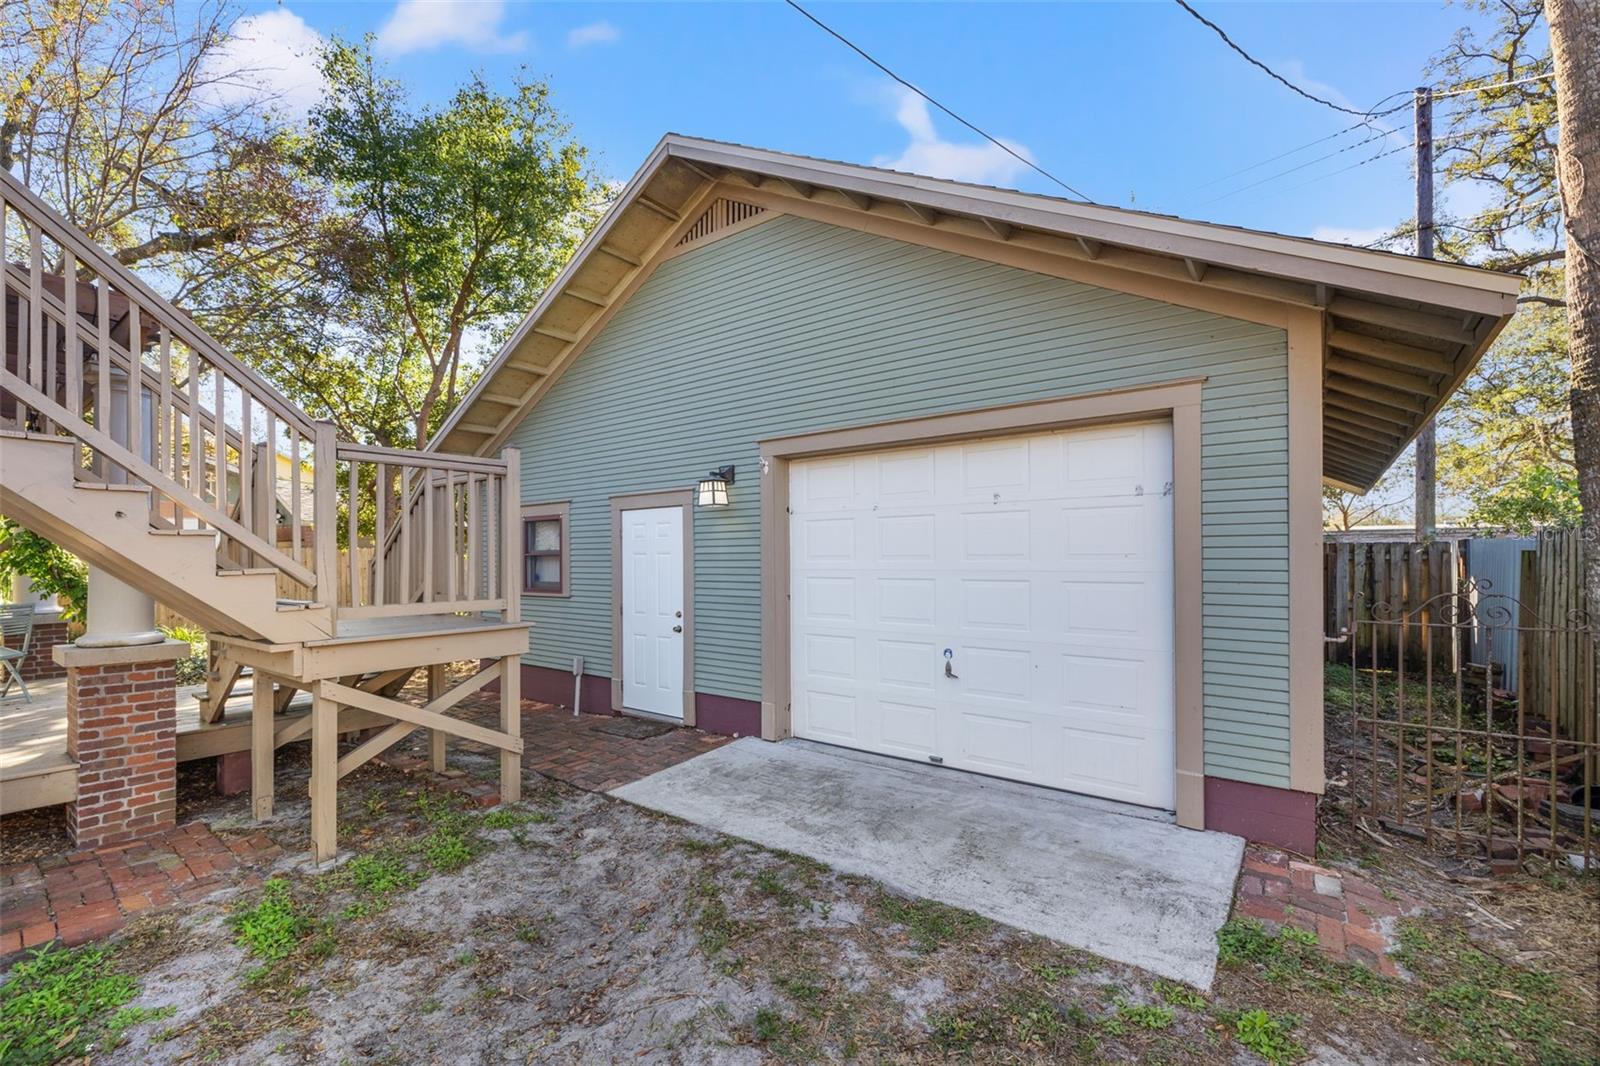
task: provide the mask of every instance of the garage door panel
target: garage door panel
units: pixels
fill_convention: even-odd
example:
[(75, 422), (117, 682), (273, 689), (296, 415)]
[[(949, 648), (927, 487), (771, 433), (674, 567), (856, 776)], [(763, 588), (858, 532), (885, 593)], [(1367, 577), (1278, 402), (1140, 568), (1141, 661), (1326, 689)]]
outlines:
[(962, 692), (968, 699), (1000, 699), (1021, 702), (1032, 700), (1033, 652), (1028, 648), (996, 647), (970, 644), (957, 649), (960, 666), (957, 677), (963, 681)]
[(880, 639), (876, 641), (878, 682), (883, 685), (907, 690), (934, 691), (940, 659), (938, 648), (932, 643), (911, 641)]
[(806, 734), (820, 739), (846, 743), (854, 742), (861, 738), (856, 697), (848, 693), (820, 690), (813, 687), (809, 689), (803, 702), (799, 708)]
[(851, 563), (858, 558), (856, 539), (856, 519), (848, 515), (838, 516), (811, 516), (800, 523), (795, 543), (800, 558), (808, 565), (834, 565)]
[(921, 757), (936, 754), (940, 746), (936, 707), (932, 702), (920, 704), (893, 700), (881, 700), (879, 704), (881, 725), (880, 740), (882, 749), (895, 753)]
[(1064, 755), (1061, 778), (1064, 787), (1137, 802), (1149, 792), (1150, 783), (1147, 779), (1147, 760), (1143, 745), (1135, 738), (1066, 726), (1061, 731), (1061, 744)]
[(1150, 557), (1151, 547), (1148, 534), (1149, 521), (1143, 501), (1135, 496), (1118, 502), (1089, 503), (1059, 507), (1062, 534), (1058, 556), (1061, 565), (1070, 566), (1092, 561), (1099, 563), (1131, 561), (1142, 562)]
[(795, 463), (791, 470), (791, 697), (796, 735), (1169, 809), (1173, 800), (1171, 427), (1152, 423)]
[(901, 514), (877, 514), (873, 520), (876, 537), (875, 561), (887, 565), (910, 563), (926, 567), (937, 559), (936, 517), (930, 512)]
[(856, 581), (853, 577), (816, 575), (804, 577), (797, 587), (796, 606), (798, 619), (805, 622), (853, 622), (857, 619), (856, 600)]
[(894, 578), (882, 577), (873, 579), (878, 607), (876, 620), (883, 625), (932, 629), (936, 624), (938, 600), (936, 579), (931, 577), (916, 577)]
[(935, 454), (930, 448), (921, 450), (890, 452), (866, 460), (874, 465), (877, 484), (876, 499), (884, 507), (920, 506), (933, 503), (936, 495)]
[(860, 679), (856, 664), (857, 638), (847, 635), (832, 635), (809, 633), (805, 638), (803, 667), (806, 674), (816, 677), (829, 677), (852, 681)]
[(966, 498), (991, 498), (997, 492), (1007, 496), (1023, 494), (1013, 490), (1027, 490), (1030, 485), (1032, 451), (1031, 442), (1025, 438), (985, 442), (958, 446), (960, 450), (963, 489)]
[(1020, 576), (1011, 578), (964, 578), (959, 581), (961, 610), (960, 623), (963, 630), (1009, 631), (1019, 633), (1032, 633), (1039, 627), (1033, 613), (1033, 580)]
[(995, 509), (981, 511), (970, 511), (960, 516), (961, 545), (959, 559), (963, 562), (988, 562), (1001, 560), (1023, 563), (1032, 560), (1033, 540), (1032, 531), (1033, 517), (1030, 509)]

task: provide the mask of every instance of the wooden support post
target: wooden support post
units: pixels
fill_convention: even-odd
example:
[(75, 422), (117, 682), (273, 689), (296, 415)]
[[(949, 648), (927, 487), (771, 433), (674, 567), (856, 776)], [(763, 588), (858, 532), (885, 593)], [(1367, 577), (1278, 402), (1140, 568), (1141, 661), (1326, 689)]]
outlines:
[[(512, 737), (520, 737), (520, 656), (508, 656), (502, 660), (501, 677), (501, 731)], [(502, 749), (500, 753), (500, 778), (501, 798), (504, 803), (519, 802), (522, 773), (521, 753)]]
[[(430, 769), (437, 774), (446, 770), (447, 734), (440, 729), (429, 729), (429, 747)], [(427, 699), (430, 704), (444, 695), (445, 679), (445, 664), (433, 664), (428, 667), (427, 688)]]
[(270, 818), (273, 810), (275, 740), (274, 735), (275, 696), (272, 678), (257, 670), (253, 675), (251, 718), (251, 796), (253, 817), (258, 821)]
[[(310, 781), (312, 859), (319, 864), (333, 858), (337, 850), (337, 758), (339, 704), (323, 693), (323, 683), (312, 688), (311, 735), (311, 749), (312, 763)], [(324, 536), (323, 530), (318, 530), (319, 540)]]

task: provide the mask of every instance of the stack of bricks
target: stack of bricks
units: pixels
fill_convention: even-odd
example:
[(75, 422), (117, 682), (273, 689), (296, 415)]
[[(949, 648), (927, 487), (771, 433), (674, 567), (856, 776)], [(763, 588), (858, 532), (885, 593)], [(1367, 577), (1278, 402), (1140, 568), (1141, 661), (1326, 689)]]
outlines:
[(98, 848), (164, 832), (176, 823), (176, 715), (175, 660), (189, 652), (186, 643), (168, 642), (143, 647), (91, 649), (68, 646), (56, 650), (56, 658), (68, 667), (67, 704), (67, 754), (78, 763), (77, 799), (67, 806), (69, 829), (78, 848)]

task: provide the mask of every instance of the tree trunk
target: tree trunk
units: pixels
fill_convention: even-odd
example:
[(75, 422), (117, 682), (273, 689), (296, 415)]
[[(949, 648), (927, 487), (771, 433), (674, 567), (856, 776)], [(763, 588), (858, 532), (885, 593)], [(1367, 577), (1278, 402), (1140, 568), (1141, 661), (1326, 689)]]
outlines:
[(1571, 367), (1571, 416), (1582, 516), (1587, 616), (1600, 643), (1600, 0), (1545, 0), (1556, 80), (1559, 127), (1558, 175), (1563, 203), (1566, 247), (1566, 291)]

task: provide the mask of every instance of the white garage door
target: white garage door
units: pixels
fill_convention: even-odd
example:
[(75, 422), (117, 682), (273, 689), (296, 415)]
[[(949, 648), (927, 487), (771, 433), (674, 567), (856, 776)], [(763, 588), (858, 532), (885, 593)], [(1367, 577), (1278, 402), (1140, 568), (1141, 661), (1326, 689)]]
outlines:
[(792, 726), (798, 736), (1166, 809), (1174, 807), (1172, 452), (1170, 423), (1095, 428), (795, 462), (791, 470)]

